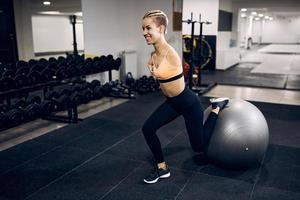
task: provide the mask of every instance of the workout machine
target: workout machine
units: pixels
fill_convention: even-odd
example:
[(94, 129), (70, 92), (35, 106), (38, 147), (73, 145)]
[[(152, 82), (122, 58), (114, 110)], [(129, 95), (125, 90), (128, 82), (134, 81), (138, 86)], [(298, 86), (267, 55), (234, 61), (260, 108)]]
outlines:
[[(203, 84), (202, 81), (202, 73), (201, 71), (206, 64), (208, 64), (208, 63), (212, 56), (211, 52), (208, 57), (203, 56), (203, 45), (202, 47), (203, 41), (203, 33), (202, 35), (203, 28), (203, 24), (211, 24), (211, 22), (205, 21), (201, 21), (201, 13), (199, 16), (199, 21), (193, 21), (193, 13), (191, 13), (191, 18), (186, 20), (181, 21), (184, 23), (191, 24), (191, 40), (190, 61), (190, 65), (188, 81), (189, 88), (194, 91), (200, 94), (203, 94), (210, 90), (210, 89), (216, 85), (216, 83), (207, 84)], [(194, 32), (196, 22), (200, 24), (199, 40), (198, 38), (199, 53), (198, 58), (195, 58), (195, 51), (193, 43), (195, 37)], [(199, 62), (199, 69), (197, 75), (197, 83), (193, 84), (193, 77), (195, 66), (195, 62)], [(207, 61), (203, 63), (203, 59), (207, 59)]]

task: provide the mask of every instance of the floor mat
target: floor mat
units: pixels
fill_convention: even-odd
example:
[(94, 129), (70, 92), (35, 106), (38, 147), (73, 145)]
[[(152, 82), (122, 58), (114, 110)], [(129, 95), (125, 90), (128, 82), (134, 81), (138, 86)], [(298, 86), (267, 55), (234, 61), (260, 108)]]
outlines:
[[(166, 160), (170, 166), (171, 174), (170, 179), (160, 180), (156, 184), (146, 185), (142, 180), (153, 168), (153, 158), (144, 140), (141, 130), (143, 122), (164, 99), (161, 93), (155, 93), (143, 96), (97, 114), (76, 125), (68, 126), (11, 148), (0, 153), (1, 162), (0, 185), (0, 199), (16, 200), (21, 199), (37, 200), (44, 199), (62, 199), (69, 200), (80, 199), (84, 200), (117, 199), (238, 199), (300, 199), (300, 139), (299, 135), (300, 125), (300, 106), (253, 102), (262, 112), (265, 116), (270, 129), (270, 143), (262, 165), (252, 169), (244, 170), (231, 170), (222, 168), (209, 163), (207, 159), (200, 154), (194, 153), (191, 149), (183, 120), (181, 117), (167, 125), (158, 131)], [(209, 102), (207, 97), (201, 97), (202, 107), (207, 107)]]

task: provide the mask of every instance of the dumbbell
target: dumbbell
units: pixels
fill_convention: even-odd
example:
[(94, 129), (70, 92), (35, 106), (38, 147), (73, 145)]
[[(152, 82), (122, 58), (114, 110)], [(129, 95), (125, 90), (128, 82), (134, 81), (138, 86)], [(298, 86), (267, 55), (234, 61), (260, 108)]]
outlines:
[(29, 68), (30, 66), (31, 68), (37, 64), (39, 62), (37, 60), (31, 59), (28, 61)]
[(55, 106), (51, 100), (45, 100), (40, 104), (41, 106), (41, 114), (42, 116), (46, 116), (55, 111)]
[(40, 104), (32, 103), (34, 104), (30, 104), (23, 108), (19, 108), (23, 111), (26, 121), (28, 121), (33, 120), (41, 116), (42, 110), (41, 106)]
[(75, 91), (70, 95), (69, 99), (70, 97), (70, 104), (73, 105), (80, 105), (82, 101), (82, 97), (79, 92)]
[(20, 60), (18, 62), (17, 60), (16, 66), (17, 68), (28, 67), (28, 63), (26, 61)]
[(126, 75), (126, 77), (125, 84), (131, 88), (132, 89), (133, 89), (135, 81), (135, 79), (133, 77), (131, 72), (128, 72)]
[(55, 72), (55, 70), (47, 67), (47, 68), (42, 71), (41, 74), (41, 81), (44, 82), (52, 81), (52, 80), (56, 79)]
[(5, 70), (2, 74), (2, 77), (15, 77), (15, 71), (10, 69)]
[(87, 89), (82, 90), (82, 103), (87, 103), (93, 99), (93, 91), (89, 88), (85, 88)]
[(29, 104), (41, 104), (42, 101), (40, 96), (34, 95), (29, 96), (26, 100), (26, 103)]
[(35, 71), (42, 72), (44, 70), (44, 66), (37, 64), (36, 64), (31, 67), (31, 71)]
[(111, 65), (112, 69), (116, 70), (120, 70), (119, 69), (121, 65), (121, 58), (117, 58), (116, 60), (110, 61), (112, 62)]
[(106, 96), (111, 92), (111, 88), (112, 88), (110, 84), (109, 83), (105, 83), (102, 87), (103, 95)]
[(43, 66), (45, 67), (50, 63), (46, 60), (48, 59), (42, 58), (40, 60), (39, 58), (38, 64), (42, 65)]
[(97, 86), (101, 86), (101, 82), (98, 80), (93, 80), (91, 83), (91, 85), (93, 89)]
[(49, 63), (57, 63), (57, 62), (56, 58), (52, 57), (51, 57), (48, 59)]
[(67, 67), (65, 66), (63, 66), (59, 68), (55, 73), (55, 75), (58, 80), (62, 80), (63, 79), (68, 78)]
[(15, 74), (17, 75), (15, 76), (19, 75), (23, 75), (21, 74), (26, 75), (29, 73), (30, 69), (30, 68), (26, 66), (26, 67), (17, 68), (17, 70)]
[(25, 121), (25, 117), (24, 113), (21, 109), (17, 108), (13, 108), (11, 109), (7, 112), (5, 114), (7, 118), (8, 124), (10, 127), (19, 125)]
[(15, 82), (11, 77), (3, 77), (0, 81), (0, 91), (7, 91), (13, 89), (17, 88), (16, 87)]
[(101, 86), (97, 86), (93, 89), (93, 93), (94, 99), (98, 99), (102, 98), (104, 94), (103, 91), (103, 90)]
[(17, 89), (28, 86), (29, 85), (29, 81), (26, 75), (22, 74), (17, 75), (14, 79), (15, 85)]
[(45, 95), (45, 99), (50, 100), (53, 98), (57, 98), (61, 95), (56, 91), (48, 91)]
[(27, 76), (29, 84), (30, 85), (35, 85), (41, 82), (41, 74), (37, 71), (31, 71)]

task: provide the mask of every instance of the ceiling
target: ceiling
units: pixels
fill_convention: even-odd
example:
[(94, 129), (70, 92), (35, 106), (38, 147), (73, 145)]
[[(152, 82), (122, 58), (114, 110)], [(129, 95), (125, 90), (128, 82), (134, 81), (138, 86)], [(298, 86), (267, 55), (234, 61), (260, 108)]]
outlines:
[(81, 12), (81, 0), (49, 0), (51, 3), (51, 5), (47, 6), (43, 5), (43, 0), (27, 0), (30, 4), (31, 9), (32, 11), (37, 13), (43, 11), (58, 11), (61, 13), (74, 13)]
[(253, 11), (266, 15), (271, 16), (274, 18), (289, 18), (300, 17), (300, 0), (230, 0), (233, 2), (233, 6), (239, 8), (247, 8), (248, 10), (248, 14)]

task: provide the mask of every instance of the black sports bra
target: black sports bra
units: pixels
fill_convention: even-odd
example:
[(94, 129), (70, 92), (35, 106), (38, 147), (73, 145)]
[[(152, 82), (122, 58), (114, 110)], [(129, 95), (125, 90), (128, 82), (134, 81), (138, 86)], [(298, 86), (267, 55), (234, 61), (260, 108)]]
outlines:
[(182, 76), (183, 78), (183, 73), (180, 74), (175, 76), (164, 80), (156, 79), (161, 83), (165, 83), (173, 81), (181, 78)]

